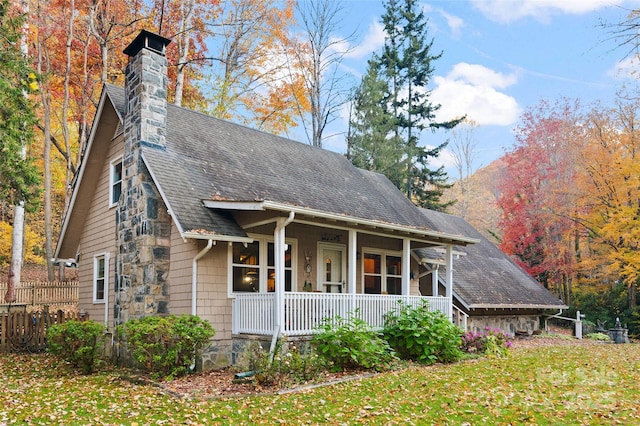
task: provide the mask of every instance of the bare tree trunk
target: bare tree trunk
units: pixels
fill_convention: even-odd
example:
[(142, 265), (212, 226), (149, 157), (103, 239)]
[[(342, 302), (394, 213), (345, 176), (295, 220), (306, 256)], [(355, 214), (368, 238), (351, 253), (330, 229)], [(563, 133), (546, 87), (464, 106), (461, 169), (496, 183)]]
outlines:
[(15, 300), (15, 294), (14, 290), (16, 285), (20, 283), (23, 257), (24, 218), (25, 211), (24, 208), (24, 202), (20, 202), (14, 206), (14, 214), (12, 236), (11, 262), (8, 277), (8, 283), (7, 290), (5, 294), (5, 303), (13, 303)]
[(180, 4), (180, 9), (182, 15), (180, 25), (180, 31), (176, 38), (178, 43), (178, 58), (174, 104), (180, 107), (182, 101), (185, 76), (190, 46), (190, 35), (192, 23), (191, 24), (194, 5), (194, 0), (182, 0)]
[[(336, 118), (337, 111), (348, 99), (347, 91), (341, 86), (341, 78), (338, 74), (339, 67), (347, 51), (341, 50), (343, 44), (353, 38), (352, 35), (343, 39), (333, 39), (333, 34), (339, 29), (342, 7), (340, 3), (327, 0), (319, 0), (312, 2), (297, 2), (296, 7), (301, 19), (303, 42), (306, 47), (295, 52), (297, 65), (300, 69), (304, 70), (302, 74), (304, 79), (307, 98), (310, 106), (311, 135), (307, 133), (307, 137), (312, 145), (322, 149), (323, 134), (328, 124)], [(304, 126), (305, 118), (301, 117)]]
[[(43, 153), (44, 175), (44, 208), (45, 248), (45, 259), (47, 267), (47, 276), (49, 281), (53, 281), (55, 278), (52, 261), (53, 253), (52, 209), (51, 194), (52, 189), (51, 176), (51, 102), (49, 87), (43, 85), (40, 92), (41, 96), (43, 115), (43, 130), (44, 142)], [(47, 36), (39, 34), (36, 46), (38, 59), (37, 68), (39, 74), (43, 75), (50, 70), (46, 48), (46, 39), (42, 39)], [(38, 6), (38, 19), (42, 22), (46, 22), (46, 17), (42, 16), (41, 10)], [(63, 108), (63, 117), (66, 117), (66, 112)], [(68, 145), (66, 149), (69, 153)]]

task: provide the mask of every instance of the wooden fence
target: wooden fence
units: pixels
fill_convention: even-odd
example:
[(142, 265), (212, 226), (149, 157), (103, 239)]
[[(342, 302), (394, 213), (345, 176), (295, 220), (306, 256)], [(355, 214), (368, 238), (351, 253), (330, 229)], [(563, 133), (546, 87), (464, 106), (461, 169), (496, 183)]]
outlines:
[(49, 312), (46, 310), (35, 312), (18, 312), (0, 313), (0, 353), (43, 352), (46, 348), (46, 333), (48, 328), (54, 324), (60, 324), (70, 320), (87, 320), (88, 316), (75, 313), (70, 313), (60, 310), (56, 312)]
[[(11, 304), (15, 306), (40, 306), (47, 305), (51, 306), (72, 305), (76, 305), (78, 301), (78, 292), (79, 282), (22, 282), (15, 286), (15, 294), (16, 300)], [(7, 282), (0, 282), (0, 303), (4, 303), (4, 298), (7, 288)]]

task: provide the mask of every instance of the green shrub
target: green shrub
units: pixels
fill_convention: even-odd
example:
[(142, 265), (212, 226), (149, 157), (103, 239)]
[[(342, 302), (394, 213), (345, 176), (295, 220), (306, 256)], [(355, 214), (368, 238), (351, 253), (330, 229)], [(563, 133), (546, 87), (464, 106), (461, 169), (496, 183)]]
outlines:
[(486, 327), (484, 332), (479, 332), (469, 331), (462, 336), (462, 340), (461, 349), (465, 352), (473, 354), (473, 353), (489, 355), (499, 357), (503, 357), (508, 355), (508, 350), (511, 346), (513, 337), (497, 328), (492, 328)]
[(416, 307), (408, 306), (400, 301), (400, 309), (396, 311), (391, 311), (385, 314), (385, 320), (384, 335), (390, 345), (398, 354), (401, 358), (425, 364), (432, 364), (436, 362), (441, 362), (445, 363), (457, 361), (463, 356), (460, 348), (462, 331), (452, 323), (450, 319), (441, 312), (431, 312), (426, 304)]
[(92, 373), (96, 365), (99, 351), (103, 343), (103, 337), (105, 330), (104, 326), (94, 321), (82, 321), (72, 320), (62, 324), (58, 324), (50, 326), (47, 331), (47, 344), (49, 352), (71, 363), (74, 367), (79, 368), (86, 374)]
[(609, 335), (601, 332), (597, 332), (595, 333), (591, 333), (586, 335), (585, 338), (592, 340), (601, 341), (611, 341), (611, 339)]
[(282, 388), (305, 383), (316, 380), (320, 375), (326, 369), (324, 360), (314, 353), (302, 354), (295, 344), (283, 344), (283, 340), (279, 340), (272, 361), (269, 352), (265, 351), (259, 343), (254, 341), (249, 346), (247, 352), (248, 360), (246, 366), (248, 370), (256, 372), (255, 377), (258, 384), (265, 386), (273, 386)]
[(171, 316), (152, 316), (131, 320), (118, 328), (119, 336), (125, 343), (136, 364), (143, 369), (158, 377), (166, 377), (171, 378), (188, 373), (210, 338), (214, 336), (215, 332), (209, 322), (196, 316), (189, 315)]
[(387, 342), (365, 322), (354, 315), (347, 319), (339, 317), (327, 320), (317, 328), (319, 332), (313, 337), (312, 342), (317, 353), (327, 361), (333, 371), (341, 371), (351, 369), (361, 369), (381, 371), (389, 368), (393, 362), (397, 359), (393, 351)]

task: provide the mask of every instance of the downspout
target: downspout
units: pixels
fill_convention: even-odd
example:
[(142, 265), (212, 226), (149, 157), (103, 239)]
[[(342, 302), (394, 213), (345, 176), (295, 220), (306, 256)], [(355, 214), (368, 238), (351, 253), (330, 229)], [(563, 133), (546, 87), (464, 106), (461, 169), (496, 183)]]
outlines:
[[(295, 214), (292, 210), (287, 219), (278, 219), (274, 232), (274, 242), (276, 279), (275, 287), (276, 299), (275, 309), (276, 309), (276, 322), (274, 331), (274, 335), (279, 335), (284, 328), (284, 274), (285, 230), (286, 226), (294, 220)], [(273, 352), (275, 346), (272, 339), (272, 345), (271, 352)]]
[(213, 240), (209, 239), (207, 244), (204, 249), (199, 252), (194, 258), (192, 262), (192, 307), (191, 312), (193, 316), (197, 315), (197, 268), (198, 260), (208, 253), (214, 244)]

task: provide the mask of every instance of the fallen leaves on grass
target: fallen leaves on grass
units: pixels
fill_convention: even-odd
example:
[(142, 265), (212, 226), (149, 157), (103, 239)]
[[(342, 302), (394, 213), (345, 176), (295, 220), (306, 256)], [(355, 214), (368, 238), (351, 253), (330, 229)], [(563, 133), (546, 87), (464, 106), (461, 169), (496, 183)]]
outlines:
[[(640, 391), (640, 344), (621, 345), (594, 343), (567, 345), (563, 343), (542, 345), (537, 341), (536, 346), (516, 345), (508, 358), (482, 358), (453, 364), (410, 368), (294, 393), (238, 398), (176, 398), (157, 386), (138, 384), (121, 378), (129, 372), (113, 369), (88, 376), (77, 374), (49, 355), (3, 355), (0, 359), (0, 383), (4, 384), (0, 397), (0, 424), (127, 424), (150, 425), (185, 424), (342, 424), (365, 423), (388, 424), (476, 424), (500, 422), (506, 424), (600, 424), (605, 423), (640, 424), (640, 411), (637, 407), (637, 396)], [(221, 394), (220, 390), (204, 387), (200, 394)], [(182, 386), (198, 386), (195, 381), (183, 381)]]

